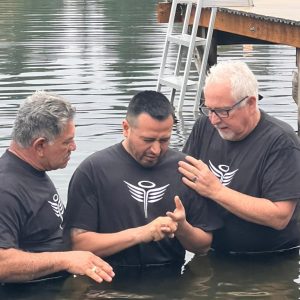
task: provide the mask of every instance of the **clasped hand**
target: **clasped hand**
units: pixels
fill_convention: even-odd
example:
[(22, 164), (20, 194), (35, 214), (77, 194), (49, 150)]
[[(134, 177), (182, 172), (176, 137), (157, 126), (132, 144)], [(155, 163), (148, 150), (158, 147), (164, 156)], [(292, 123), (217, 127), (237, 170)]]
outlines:
[(186, 219), (185, 210), (178, 196), (174, 198), (176, 209), (172, 212), (166, 212), (166, 216), (162, 216), (155, 219), (151, 222), (145, 226), (144, 230), (145, 228), (144, 242), (158, 241), (166, 237), (173, 238), (178, 228)]

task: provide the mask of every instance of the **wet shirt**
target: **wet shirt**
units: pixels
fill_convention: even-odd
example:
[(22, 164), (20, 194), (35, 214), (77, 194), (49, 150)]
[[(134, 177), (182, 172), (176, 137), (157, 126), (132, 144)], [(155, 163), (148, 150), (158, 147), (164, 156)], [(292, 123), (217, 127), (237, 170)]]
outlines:
[[(300, 200), (300, 187), (299, 183), (300, 173), (300, 152), (299, 139), (291, 127), (287, 124), (270, 116), (262, 111), (260, 121), (255, 129), (242, 141), (227, 141), (222, 139), (207, 117), (201, 116), (196, 122), (184, 148), (183, 152), (200, 159), (205, 162), (224, 185), (232, 189), (254, 197), (265, 198), (272, 201), (295, 200)], [(213, 248), (222, 251), (245, 252), (272, 251), (294, 247), (300, 245), (299, 214), (299, 203), (290, 222), (284, 230), (275, 230), (271, 228), (245, 221), (220, 207), (219, 208), (223, 215), (224, 227), (214, 233)]]
[[(212, 231), (220, 227), (220, 220), (206, 200), (187, 188), (181, 181), (181, 176), (178, 171), (178, 161), (184, 158), (184, 154), (169, 149), (159, 163), (150, 168), (145, 168), (135, 161), (127, 152), (121, 143), (95, 153), (86, 159), (75, 172), (70, 182), (66, 218), (68, 228), (78, 228), (90, 231), (104, 233), (114, 233), (127, 229), (145, 225), (160, 216), (165, 216), (167, 211), (171, 211), (175, 209), (174, 199), (175, 195), (179, 195), (185, 208), (188, 222), (195, 226), (207, 231)], [(105, 259), (112, 264), (120, 266), (143, 266), (173, 263), (184, 259), (185, 251), (177, 239), (165, 238), (161, 241), (140, 244), (124, 250)]]

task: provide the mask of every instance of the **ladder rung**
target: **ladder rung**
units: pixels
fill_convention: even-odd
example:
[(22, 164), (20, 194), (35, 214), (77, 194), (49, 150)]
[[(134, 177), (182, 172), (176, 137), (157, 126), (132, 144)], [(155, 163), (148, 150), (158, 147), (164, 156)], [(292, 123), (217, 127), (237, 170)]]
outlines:
[[(172, 35), (168, 36), (168, 41), (175, 43), (179, 45), (183, 45), (184, 46), (189, 47), (191, 40), (191, 35), (187, 34), (182, 34), (178, 35)], [(206, 38), (196, 37), (195, 42), (195, 46), (199, 46), (207, 44), (206, 43)]]
[[(177, 90), (181, 89), (183, 80), (183, 76), (165, 76), (161, 78), (160, 79), (160, 84), (173, 88)], [(186, 91), (198, 89), (197, 88), (198, 86), (198, 82), (190, 80), (189, 79), (186, 86)]]
[(253, 6), (253, 1), (251, 0), (201, 0), (201, 5), (204, 7), (246, 7)]
[(198, 0), (180, 0), (176, 3), (181, 4), (188, 4), (193, 3), (191, 4), (196, 4), (200, 1)]

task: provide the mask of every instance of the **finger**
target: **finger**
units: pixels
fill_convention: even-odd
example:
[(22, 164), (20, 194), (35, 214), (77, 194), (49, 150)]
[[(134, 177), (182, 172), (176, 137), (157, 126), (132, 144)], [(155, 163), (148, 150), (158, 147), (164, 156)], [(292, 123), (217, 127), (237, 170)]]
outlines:
[(104, 271), (109, 273), (114, 274), (113, 269), (110, 265), (99, 257), (96, 256), (97, 259), (94, 262), (94, 263), (99, 269), (103, 269)]
[(174, 212), (173, 215), (174, 217), (172, 221), (172, 218), (170, 218), (171, 222), (169, 222), (169, 223), (162, 226), (161, 225), (161, 230), (165, 233), (171, 233), (176, 231), (178, 226), (178, 224), (176, 219), (176, 215)]
[(187, 177), (195, 176), (195, 174), (198, 174), (199, 170), (204, 168), (202, 167), (197, 166), (199, 167), (197, 167), (192, 165), (187, 162), (181, 161), (179, 161), (178, 166), (179, 164), (179, 169), (182, 169), (182, 171), (188, 173), (186, 174), (190, 174), (191, 175)]
[(180, 169), (181, 167), (184, 171), (192, 173), (195, 172), (196, 169), (197, 171), (196, 167), (189, 163), (184, 161), (179, 161), (178, 164)]
[(200, 160), (188, 155), (188, 156), (185, 157), (185, 158), (187, 161), (198, 169), (204, 166), (205, 164), (206, 163), (202, 163), (204, 162)]
[(172, 219), (174, 221), (176, 221), (176, 217), (174, 213), (169, 211), (165, 213), (167, 214), (166, 215)]
[(104, 270), (102, 269), (97, 268), (96, 273), (98, 276), (102, 278), (102, 280), (104, 280), (108, 282), (111, 282), (113, 278), (112, 277), (114, 276), (112, 276)]
[(165, 236), (166, 235), (162, 232), (164, 231), (162, 231), (154, 233), (153, 237), (153, 241), (158, 241), (162, 240)]
[[(104, 273), (108, 275), (111, 279), (115, 276), (115, 274), (113, 270), (110, 266), (106, 266), (102, 267), (98, 267), (98, 271), (99, 270), (101, 270), (101, 274), (104, 274)], [(105, 279), (107, 281), (106, 279), (107, 277), (105, 274)], [(99, 271), (97, 272), (99, 275)], [(111, 281), (110, 279), (109, 281)]]
[(193, 171), (189, 171), (182, 167), (179, 167), (178, 169), (180, 173), (192, 182), (195, 183), (197, 178), (199, 177), (194, 174), (197, 172), (198, 172), (197, 169), (194, 168)]
[(173, 212), (168, 211), (167, 213), (166, 211), (166, 215), (172, 219), (174, 223), (178, 221), (177, 218), (176, 213), (175, 211), (177, 210), (182, 211), (180, 210), (184, 209), (183, 205), (179, 197), (177, 196), (175, 196), (174, 199), (175, 204), (175, 208)]
[(196, 184), (192, 181), (186, 178), (187, 177), (182, 177), (182, 180), (184, 184), (193, 189), (196, 190), (197, 188)]
[(181, 200), (180, 200), (179, 196), (176, 195), (174, 198), (174, 202), (175, 202), (176, 209), (181, 210), (184, 208)]
[[(108, 271), (107, 271), (103, 268), (99, 266), (94, 265), (93, 267), (88, 269), (87, 272), (88, 276), (92, 278), (98, 282), (102, 282), (104, 280), (108, 282), (111, 282), (114, 275), (114, 271), (113, 273), (110, 269), (110, 267)], [(106, 267), (107, 263), (104, 267)], [(91, 274), (94, 273), (95, 275)]]
[(190, 156), (186, 156), (186, 161), (179, 161), (178, 163), (180, 167), (182, 167), (187, 170), (193, 173), (198, 170), (202, 170), (202, 169), (207, 167), (207, 166), (203, 161), (193, 158), (195, 157)]
[(103, 282), (102, 276), (101, 278), (98, 274), (97, 274), (93, 268), (90, 268), (86, 270), (85, 275), (89, 277), (99, 283)]

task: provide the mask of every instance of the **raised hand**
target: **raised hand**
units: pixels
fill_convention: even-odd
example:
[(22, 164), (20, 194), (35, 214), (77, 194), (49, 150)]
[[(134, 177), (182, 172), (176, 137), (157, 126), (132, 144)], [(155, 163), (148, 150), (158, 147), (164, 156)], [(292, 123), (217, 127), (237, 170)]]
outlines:
[(179, 197), (177, 196), (175, 196), (174, 200), (176, 208), (175, 209), (173, 212), (168, 212), (165, 214), (173, 220), (173, 221), (178, 223), (178, 226), (185, 222), (186, 218), (185, 209)]

